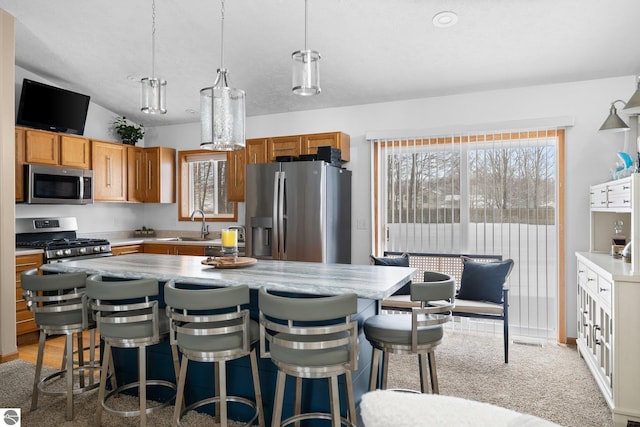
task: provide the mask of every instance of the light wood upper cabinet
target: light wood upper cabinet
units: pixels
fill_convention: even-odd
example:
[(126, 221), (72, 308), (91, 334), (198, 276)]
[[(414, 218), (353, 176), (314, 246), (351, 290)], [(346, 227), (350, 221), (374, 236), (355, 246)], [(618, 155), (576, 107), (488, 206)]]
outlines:
[(347, 163), (350, 159), (350, 136), (341, 132), (332, 132), (328, 133), (308, 134), (302, 136), (301, 154), (316, 154), (318, 147), (326, 146), (330, 146), (341, 150), (341, 160)]
[(145, 164), (144, 155), (144, 147), (127, 146), (127, 161), (128, 169), (127, 180), (128, 184), (127, 199), (134, 202), (143, 202), (145, 198), (145, 192), (146, 184), (144, 182), (146, 175), (143, 169)]
[(15, 130), (15, 201), (20, 202), (24, 201), (24, 166), (25, 162), (24, 147), (25, 132), (24, 129), (16, 127)]
[(25, 129), (24, 146), (24, 158), (26, 163), (31, 163), (58, 166), (64, 166), (85, 169), (91, 169), (91, 148), (90, 141), (86, 138), (78, 136), (66, 135), (51, 132), (28, 129)]
[(294, 135), (292, 136), (285, 136), (269, 138), (267, 143), (268, 157), (269, 162), (274, 162), (278, 156), (294, 156), (296, 157), (300, 155), (302, 135)]
[(125, 145), (118, 143), (113, 143), (96, 140), (92, 140), (92, 162), (94, 174), (94, 201), (98, 202), (103, 201), (127, 201), (127, 151)]
[(245, 151), (241, 150), (237, 150), (235, 151), (231, 151), (227, 153), (227, 199), (230, 201), (240, 202), (245, 200), (245, 166), (246, 162)]
[(59, 135), (49, 132), (30, 130), (25, 130), (25, 159), (27, 163), (33, 163), (51, 165), (59, 165), (60, 157), (59, 148), (60, 150), (59, 139)]
[(267, 150), (267, 138), (260, 138), (258, 139), (252, 139), (246, 140), (246, 164), (268, 163)]
[(175, 149), (164, 147), (155, 147), (145, 148), (128, 146), (128, 201), (162, 203), (175, 203), (176, 199), (175, 182), (176, 166)]
[(90, 141), (86, 138), (64, 135), (60, 135), (60, 165), (65, 166), (74, 167), (84, 169), (90, 169), (91, 165), (91, 158)]
[(175, 181), (176, 171), (176, 153), (175, 149), (164, 147), (151, 147), (145, 149), (145, 158), (146, 166), (145, 170), (146, 176), (146, 195), (145, 202), (166, 203), (175, 203), (176, 199)]

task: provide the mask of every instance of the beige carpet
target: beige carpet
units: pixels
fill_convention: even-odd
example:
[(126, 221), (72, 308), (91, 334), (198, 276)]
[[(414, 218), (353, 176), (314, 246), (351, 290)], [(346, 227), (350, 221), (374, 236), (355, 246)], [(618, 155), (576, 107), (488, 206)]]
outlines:
[[(511, 343), (509, 363), (504, 364), (502, 337), (484, 333), (475, 333), (447, 330), (443, 342), (436, 350), (436, 357), (440, 394), (453, 396), (490, 403), (520, 412), (537, 416), (568, 427), (613, 427), (612, 415), (585, 363), (574, 348), (547, 341), (542, 347)], [(391, 359), (389, 374), (389, 387), (404, 388), (419, 390), (419, 383), (417, 357), (393, 355)]]
[[(441, 394), (488, 402), (524, 413), (535, 415), (568, 427), (583, 427), (612, 426), (611, 414), (584, 362), (573, 349), (547, 342), (542, 348), (512, 343), (509, 364), (503, 364), (502, 340), (500, 336), (478, 333), (471, 334), (464, 332), (448, 330), (442, 343), (436, 351), (436, 356)], [(34, 365), (19, 360), (0, 364), (0, 408), (22, 407), (22, 426), (91, 426), (96, 405), (96, 393), (92, 392), (84, 396), (77, 397), (75, 408), (76, 416), (74, 422), (66, 422), (64, 412), (64, 397), (42, 397), (38, 409), (33, 412), (29, 411)], [(389, 387), (419, 389), (416, 358), (408, 356), (393, 356), (390, 369)], [(191, 411), (184, 419), (184, 426), (213, 425), (212, 418)], [(150, 416), (149, 426), (169, 426), (172, 412), (170, 407)], [(137, 425), (137, 418), (127, 420), (104, 413), (102, 426), (120, 426)], [(123, 405), (136, 406), (136, 400), (126, 396), (121, 398)]]

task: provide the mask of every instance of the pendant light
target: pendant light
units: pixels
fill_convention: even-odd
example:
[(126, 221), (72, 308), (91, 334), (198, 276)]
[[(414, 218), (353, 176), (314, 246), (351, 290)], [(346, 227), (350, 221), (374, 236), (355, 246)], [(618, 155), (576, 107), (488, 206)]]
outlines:
[(636, 90), (632, 96), (627, 102), (625, 106), (622, 111), (630, 115), (640, 115), (640, 75), (637, 79), (637, 86)]
[(224, 0), (221, 0), (221, 66), (217, 71), (217, 76), (213, 86), (200, 90), (201, 110), (201, 142), (200, 147), (204, 149), (230, 151), (235, 150), (242, 150), (245, 146), (245, 91), (228, 86), (228, 70), (224, 68)]
[(611, 103), (610, 112), (607, 118), (598, 131), (605, 132), (625, 132), (630, 130), (629, 126), (621, 119), (617, 113), (617, 110), (614, 103), (620, 102), (624, 104), (624, 101), (620, 100), (616, 100)]
[(166, 105), (166, 81), (155, 77), (155, 0), (153, 0), (152, 3), (152, 61), (152, 70), (151, 77), (146, 77), (141, 79), (141, 111), (150, 114), (164, 114), (167, 112)]
[(308, 21), (307, 0), (305, 0), (305, 39), (304, 50), (297, 51), (292, 53), (292, 89), (293, 93), (303, 96), (318, 95), (321, 91), (319, 79), (319, 61), (321, 57), (319, 52), (307, 49), (307, 27)]

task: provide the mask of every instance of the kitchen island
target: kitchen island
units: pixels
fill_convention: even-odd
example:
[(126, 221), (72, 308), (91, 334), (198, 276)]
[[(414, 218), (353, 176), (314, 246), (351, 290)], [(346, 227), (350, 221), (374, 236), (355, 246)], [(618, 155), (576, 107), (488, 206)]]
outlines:
[[(259, 260), (251, 266), (235, 269), (216, 269), (201, 263), (206, 257), (147, 254), (131, 254), (127, 255), (43, 265), (42, 270), (49, 272), (82, 272), (126, 279), (153, 278), (158, 280), (161, 286), (168, 281), (207, 286), (232, 286), (247, 285), (251, 290), (251, 318), (258, 319), (257, 292), (260, 287), (301, 297), (312, 295), (334, 295), (353, 293), (358, 295), (358, 313), (354, 316), (359, 326), (359, 359), (357, 371), (353, 373), (354, 391), (357, 404), (368, 388), (372, 349), (361, 330), (365, 319), (379, 312), (379, 301), (387, 297), (410, 281), (417, 269), (406, 267), (396, 267)], [(212, 394), (213, 382), (212, 368), (195, 365), (190, 366), (187, 382), (190, 392), (186, 397), (190, 402)], [(149, 369), (149, 375), (175, 381), (168, 340), (149, 350), (149, 360), (153, 360)], [(328, 383), (323, 380), (314, 380), (304, 385), (303, 406), (314, 411), (328, 411), (329, 396)], [(245, 358), (229, 363), (229, 393), (252, 397), (250, 381), (237, 380), (237, 378), (251, 378), (249, 362)], [(259, 365), (264, 408), (266, 419), (270, 421), (277, 371), (269, 359), (259, 359)], [(115, 357), (118, 380), (128, 381), (136, 377), (135, 356), (126, 349), (118, 349)], [(284, 417), (292, 414), (292, 406), (285, 406)], [(346, 408), (344, 397), (341, 392), (341, 407)], [(286, 384), (290, 391), (293, 382)]]

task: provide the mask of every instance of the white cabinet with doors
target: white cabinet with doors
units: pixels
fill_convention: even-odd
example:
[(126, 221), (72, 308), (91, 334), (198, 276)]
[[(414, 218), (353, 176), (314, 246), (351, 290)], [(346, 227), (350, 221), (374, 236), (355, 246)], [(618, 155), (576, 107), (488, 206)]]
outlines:
[(615, 222), (623, 222), (623, 233), (635, 248), (640, 248), (640, 174), (634, 174), (628, 178), (592, 186), (590, 190), (590, 223), (590, 252), (577, 252), (577, 349), (589, 368), (612, 412), (616, 427), (626, 427), (630, 421), (640, 422), (640, 270), (639, 255), (632, 252), (630, 263), (610, 255)]

